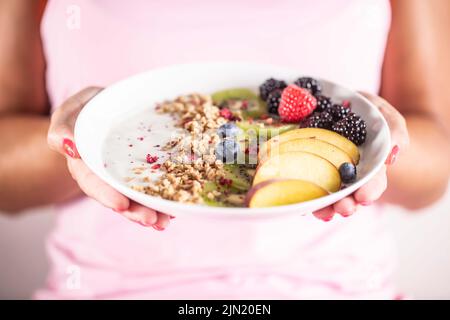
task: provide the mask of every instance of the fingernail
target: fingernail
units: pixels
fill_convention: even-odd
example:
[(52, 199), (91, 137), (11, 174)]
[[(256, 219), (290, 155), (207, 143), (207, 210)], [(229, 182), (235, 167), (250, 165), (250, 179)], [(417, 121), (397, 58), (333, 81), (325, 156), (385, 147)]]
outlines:
[(157, 225), (153, 225), (153, 228), (158, 231), (162, 231), (166, 229), (164, 228), (163, 228)]
[(63, 149), (66, 155), (70, 156), (72, 158), (79, 158), (79, 155), (75, 145), (73, 141), (67, 138), (66, 137), (63, 141)]
[(395, 145), (392, 149), (386, 162), (387, 165), (392, 165), (396, 161), (399, 151), (399, 146), (397, 145)]
[(326, 222), (327, 222), (331, 221), (333, 217), (332, 216), (330, 217), (323, 217), (322, 220)]

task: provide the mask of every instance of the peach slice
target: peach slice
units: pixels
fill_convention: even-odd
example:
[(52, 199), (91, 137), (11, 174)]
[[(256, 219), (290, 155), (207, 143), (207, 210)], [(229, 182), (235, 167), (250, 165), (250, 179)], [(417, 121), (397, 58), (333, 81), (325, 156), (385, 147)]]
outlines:
[(293, 130), (284, 133), (271, 139), (265, 143), (261, 145), (259, 152), (262, 160), (269, 151), (273, 147), (277, 144), (296, 139), (309, 138), (315, 138), (324, 141), (337, 147), (341, 149), (345, 152), (351, 157), (352, 161), (355, 165), (358, 164), (360, 156), (358, 147), (354, 143), (342, 136), (330, 130), (323, 129), (319, 128), (302, 128)]
[(311, 153), (303, 152), (288, 152), (280, 154), (274, 155), (258, 166), (253, 182), (253, 186), (263, 181), (279, 178), (290, 179), (298, 179), (308, 181), (316, 184), (329, 192), (335, 192), (339, 190), (341, 185), (341, 181), (338, 169), (333, 164), (327, 160)]
[(325, 196), (329, 193), (325, 190), (312, 182), (301, 180), (293, 180), (289, 179), (285, 180), (281, 179), (273, 179), (264, 181), (252, 187), (247, 194), (246, 200), (245, 201), (247, 206), (251, 208), (261, 208), (266, 207), (286, 205), (303, 202)]
[(260, 163), (264, 162), (268, 158), (272, 155), (278, 153), (282, 154), (282, 153), (299, 151), (308, 152), (319, 156), (329, 161), (338, 169), (344, 162), (353, 163), (352, 158), (345, 152), (341, 149), (327, 142), (314, 138), (295, 139), (279, 143), (272, 146), (266, 155), (260, 154), (262, 158), (259, 159)]

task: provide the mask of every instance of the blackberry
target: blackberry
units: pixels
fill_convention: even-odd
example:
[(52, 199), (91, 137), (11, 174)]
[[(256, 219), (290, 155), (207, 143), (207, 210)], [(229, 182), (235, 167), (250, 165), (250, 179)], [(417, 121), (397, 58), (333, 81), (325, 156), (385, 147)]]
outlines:
[(331, 98), (325, 96), (320, 94), (319, 94), (315, 96), (315, 97), (317, 101), (317, 105), (316, 110), (320, 112), (326, 110), (332, 106)]
[(367, 134), (365, 121), (358, 116), (353, 113), (349, 113), (346, 117), (333, 124), (332, 129), (335, 132), (345, 137), (356, 144), (356, 145), (360, 145), (364, 143), (366, 139), (366, 134)]
[(302, 77), (297, 79), (294, 83), (295, 84), (300, 87), (308, 90), (313, 95), (320, 94), (322, 90), (321, 84), (315, 79), (310, 77)]
[(265, 102), (267, 100), (270, 93), (275, 90), (279, 89), (283, 89), (287, 86), (286, 82), (281, 80), (277, 80), (273, 78), (269, 78), (271, 79), (267, 79), (263, 84), (261, 84), (259, 88), (260, 96)]
[(268, 111), (270, 114), (278, 115), (278, 109), (281, 98), (282, 92), (282, 90), (278, 89), (273, 91), (268, 95), (267, 101), (267, 105)]
[(331, 129), (331, 128), (333, 124), (333, 118), (329, 112), (325, 111), (321, 112), (316, 112), (314, 113), (300, 124), (300, 127), (305, 128), (307, 127), (312, 128), (316, 128)]
[(332, 116), (335, 122), (340, 120), (344, 118), (349, 114), (350, 110), (350, 109), (338, 104), (333, 104), (328, 110)]

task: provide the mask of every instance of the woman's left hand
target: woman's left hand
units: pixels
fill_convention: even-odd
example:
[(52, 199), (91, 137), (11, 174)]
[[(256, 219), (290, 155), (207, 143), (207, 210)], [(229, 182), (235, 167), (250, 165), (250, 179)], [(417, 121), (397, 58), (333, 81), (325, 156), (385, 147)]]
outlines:
[(330, 221), (336, 213), (346, 217), (352, 215), (357, 209), (359, 205), (366, 206), (370, 205), (381, 197), (387, 187), (387, 166), (393, 165), (399, 154), (399, 152), (405, 150), (409, 144), (409, 137), (405, 119), (398, 111), (383, 98), (366, 93), (361, 93), (368, 99), (377, 106), (385, 118), (390, 128), (392, 146), (391, 151), (382, 168), (371, 180), (356, 191), (352, 195), (340, 200), (332, 205), (322, 209), (313, 213), (316, 217), (324, 221)]

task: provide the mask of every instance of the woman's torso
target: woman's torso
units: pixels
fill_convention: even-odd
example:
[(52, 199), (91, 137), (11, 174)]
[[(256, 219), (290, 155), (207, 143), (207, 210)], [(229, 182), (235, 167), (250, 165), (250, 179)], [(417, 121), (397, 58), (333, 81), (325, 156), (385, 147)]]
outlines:
[[(353, 297), (384, 298), (392, 296), (392, 290), (388, 283), (392, 265), (389, 254), (390, 243), (380, 222), (380, 214), (374, 209), (365, 209), (349, 219), (336, 218), (330, 223), (324, 223), (312, 217), (293, 216), (263, 221), (235, 221), (176, 218), (165, 232), (159, 232), (136, 225), (89, 199), (83, 198), (58, 207), (58, 223), (48, 242), (52, 266), (48, 288), (39, 292), (38, 297), (133, 298), (349, 298)], [(69, 96), (86, 86), (95, 85), (105, 86), (135, 73), (161, 66), (195, 61), (240, 60), (275, 64), (297, 69), (301, 73), (330, 79), (352, 88), (374, 92), (378, 91), (383, 55), (389, 23), (389, 5), (387, 1), (332, 0), (240, 1), (151, 1), (137, 0), (127, 5), (122, 1), (61, 0), (49, 2), (44, 18), (42, 29), (47, 65), (47, 85), (52, 105), (57, 106)]]

